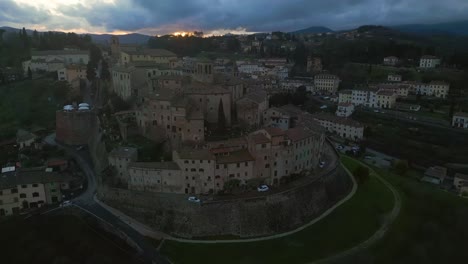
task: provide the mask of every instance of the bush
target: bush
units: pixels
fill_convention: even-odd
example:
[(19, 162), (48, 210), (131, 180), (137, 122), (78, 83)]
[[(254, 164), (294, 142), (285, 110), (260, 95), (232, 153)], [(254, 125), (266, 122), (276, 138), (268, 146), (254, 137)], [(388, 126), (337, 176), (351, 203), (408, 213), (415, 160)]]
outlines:
[(359, 184), (362, 184), (366, 182), (369, 178), (369, 168), (361, 165), (360, 165), (354, 170), (353, 174), (356, 180)]
[(393, 167), (396, 173), (401, 176), (404, 176), (408, 170), (409, 166), (408, 167), (408, 162), (405, 160), (399, 160), (394, 163)]

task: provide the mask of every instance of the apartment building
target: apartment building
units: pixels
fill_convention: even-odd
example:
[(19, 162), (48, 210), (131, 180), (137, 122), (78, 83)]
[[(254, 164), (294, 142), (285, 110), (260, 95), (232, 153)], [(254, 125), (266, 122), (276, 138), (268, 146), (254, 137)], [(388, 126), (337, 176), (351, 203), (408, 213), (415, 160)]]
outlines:
[(420, 58), (420, 62), (419, 67), (421, 68), (428, 69), (435, 68), (440, 65), (441, 61), (438, 57), (430, 55), (425, 55)]
[(462, 112), (458, 112), (454, 114), (452, 118), (452, 127), (459, 128), (468, 129), (468, 113)]
[(158, 64), (169, 64), (172, 60), (177, 59), (177, 55), (167, 50), (163, 49), (157, 49), (140, 48), (136, 49), (126, 49), (120, 51), (120, 63), (123, 65), (127, 65), (133, 62), (150, 62)]
[(331, 74), (316, 74), (314, 78), (314, 84), (316, 91), (319, 91), (324, 92), (330, 94), (335, 94), (337, 91), (339, 86), (340, 80), (338, 76)]
[(316, 120), (328, 131), (336, 134), (343, 138), (349, 139), (355, 141), (363, 139), (364, 126), (358, 122), (348, 118), (344, 118), (335, 116), (327, 113), (318, 113), (311, 116)]
[(390, 57), (385, 57), (383, 60), (383, 64), (389, 66), (396, 66), (399, 62), (399, 61), (398, 57), (392, 56), (388, 56)]
[(15, 214), (19, 214), (21, 210), (31, 208), (38, 208), (46, 204), (50, 204), (60, 202), (62, 198), (61, 190), (69, 189), (69, 182), (71, 181), (71, 177), (66, 175), (60, 175), (59, 173), (46, 171), (45, 167), (27, 169), (23, 169), (12, 167), (6, 167), (1, 169), (0, 194), (0, 216), (5, 216)]
[(387, 79), (390, 82), (401, 82), (402, 80), (402, 76), (398, 74), (388, 74)]
[(335, 115), (341, 117), (349, 117), (354, 111), (354, 106), (352, 103), (346, 102), (348, 103), (338, 103), (337, 109)]
[(301, 114), (302, 112), (300, 109), (292, 105), (286, 105), (281, 107), (273, 107), (268, 109), (264, 111), (263, 116), (263, 125), (266, 127), (277, 127), (283, 129), (281, 130), (286, 130), (294, 126), (295, 122)]
[(429, 83), (422, 83), (418, 82), (414, 83), (409, 83), (410, 86), (412, 91), (417, 94), (429, 96), (434, 96), (440, 98), (447, 98), (450, 88), (450, 84), (443, 81), (432, 81)]

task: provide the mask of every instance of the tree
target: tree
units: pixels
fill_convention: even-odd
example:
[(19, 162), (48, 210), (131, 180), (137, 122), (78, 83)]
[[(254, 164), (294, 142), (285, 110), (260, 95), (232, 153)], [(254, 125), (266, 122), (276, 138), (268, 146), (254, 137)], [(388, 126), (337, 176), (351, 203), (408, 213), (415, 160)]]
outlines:
[(106, 80), (110, 80), (111, 77), (108, 64), (107, 61), (103, 60), (102, 61), (101, 67), (102, 65), (101, 72), (101, 79)]
[(96, 72), (95, 68), (96, 68), (94, 63), (90, 60), (87, 65), (87, 71), (86, 69), (87, 79), (90, 81), (94, 80), (96, 77)]
[(365, 166), (361, 165), (360, 165), (354, 170), (353, 174), (356, 180), (359, 184), (363, 184), (364, 183), (368, 180), (369, 176), (369, 168)]
[(408, 162), (405, 160), (399, 160), (394, 163), (393, 167), (395, 171), (398, 175), (404, 176), (408, 170), (409, 166), (408, 167)]
[(32, 80), (32, 72), (30, 67), (28, 67), (28, 79)]
[(220, 132), (224, 132), (226, 128), (226, 120), (224, 111), (223, 102), (221, 98), (219, 102), (218, 113), (218, 129)]

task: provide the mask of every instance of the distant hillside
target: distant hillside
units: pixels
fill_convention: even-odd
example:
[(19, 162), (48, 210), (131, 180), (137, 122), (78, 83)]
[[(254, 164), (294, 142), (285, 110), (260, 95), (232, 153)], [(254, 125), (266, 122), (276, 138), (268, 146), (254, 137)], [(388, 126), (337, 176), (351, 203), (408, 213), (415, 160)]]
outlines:
[(334, 31), (329, 28), (320, 26), (316, 26), (314, 27), (310, 27), (303, 29), (291, 32), (289, 33), (294, 34), (310, 34), (325, 33), (332, 32)]
[(442, 35), (440, 34), (449, 35), (453, 35), (468, 36), (468, 20), (462, 21), (443, 23), (433, 24), (411, 24), (391, 26), (390, 27), (398, 30), (402, 32), (412, 33), (416, 34), (425, 35)]
[[(148, 40), (151, 36), (135, 33), (130, 33), (132, 34), (122, 35), (118, 35), (121, 44), (147, 44)], [(113, 34), (80, 34), (83, 35), (90, 35), (92, 39), (93, 42), (101, 44), (105, 44), (109, 42), (112, 35)], [(21, 30), (17, 28), (7, 27), (3, 26), (5, 27), (0, 27), (0, 29), (6, 30), (4, 31), (6, 32), (18, 32)], [(28, 35), (32, 35), (32, 34), (34, 30), (28, 29), (26, 29)], [(39, 33), (43, 33), (44, 32), (38, 31)], [(66, 32), (61, 32), (64, 33)]]
[[(118, 35), (120, 43), (123, 44), (147, 44), (150, 37), (151, 36), (135, 33), (131, 33), (133, 34), (122, 35)], [(109, 34), (89, 34), (91, 37), (93, 42), (103, 44), (108, 43), (113, 35)]]

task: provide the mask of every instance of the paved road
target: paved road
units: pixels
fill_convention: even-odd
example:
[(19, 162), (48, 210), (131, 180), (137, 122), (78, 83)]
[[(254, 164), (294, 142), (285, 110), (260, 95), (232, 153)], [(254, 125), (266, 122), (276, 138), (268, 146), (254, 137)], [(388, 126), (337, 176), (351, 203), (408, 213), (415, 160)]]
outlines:
[(75, 148), (63, 145), (55, 142), (55, 135), (49, 135), (43, 140), (49, 144), (56, 145), (63, 149), (71, 156), (75, 159), (87, 177), (87, 189), (80, 195), (72, 200), (73, 204), (77, 207), (101, 220), (106, 222), (123, 233), (141, 249), (141, 256), (144, 263), (160, 263), (164, 264), (169, 262), (166, 258), (161, 255), (154, 246), (150, 243), (139, 233), (118, 217), (108, 211), (103, 207), (96, 203), (93, 198), (96, 193), (97, 186), (96, 185), (96, 177), (92, 165), (91, 159), (88, 152), (84, 150), (78, 151)]
[(393, 208), (389, 215), (386, 218), (382, 226), (369, 238), (365, 241), (353, 247), (342, 252), (326, 258), (312, 263), (316, 264), (329, 263), (334, 263), (347, 257), (349, 257), (363, 250), (368, 248), (373, 245), (381, 239), (382, 239), (392, 224), (396, 219), (400, 212), (402, 203), (400, 194), (393, 186), (384, 179), (371, 168), (362, 162), (360, 160), (361, 165), (368, 167), (371, 173), (387, 187), (393, 193), (395, 203)]

